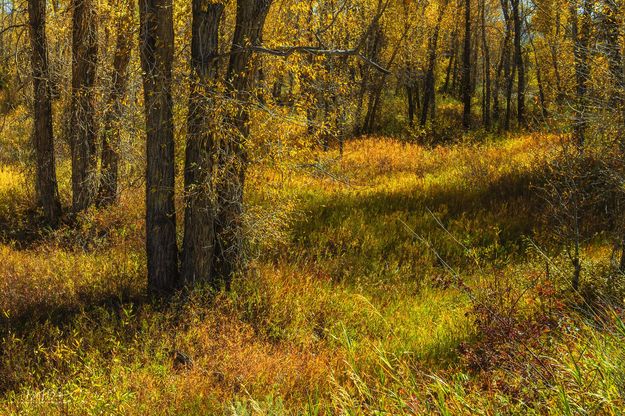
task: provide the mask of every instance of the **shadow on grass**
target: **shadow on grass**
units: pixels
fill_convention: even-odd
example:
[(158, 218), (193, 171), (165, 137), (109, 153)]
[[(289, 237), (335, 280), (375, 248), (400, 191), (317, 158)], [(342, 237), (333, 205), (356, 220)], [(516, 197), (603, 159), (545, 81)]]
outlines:
[[(539, 181), (540, 176), (535, 172), (516, 172), (504, 175), (486, 185), (459, 188), (455, 189), (445, 185), (433, 187), (420, 194), (419, 190), (390, 192), (382, 191), (374, 194), (362, 195), (352, 193), (336, 196), (319, 198), (308, 205), (309, 218), (294, 225), (294, 243), (298, 249), (297, 253), (319, 255), (315, 251), (332, 242), (319, 240), (338, 235), (343, 238), (366, 240), (354, 250), (349, 241), (343, 241), (340, 249), (323, 251), (326, 256), (398, 256), (405, 244), (413, 238), (406, 225), (424, 237), (446, 233), (436, 221), (440, 220), (443, 226), (469, 247), (482, 249), (494, 244), (503, 247), (505, 255), (518, 255), (523, 253), (523, 239), (532, 235), (545, 208), (544, 202), (531, 186)], [(463, 248), (456, 244), (455, 248), (443, 253), (449, 255), (462, 254)], [(434, 213), (436, 220), (428, 211)]]

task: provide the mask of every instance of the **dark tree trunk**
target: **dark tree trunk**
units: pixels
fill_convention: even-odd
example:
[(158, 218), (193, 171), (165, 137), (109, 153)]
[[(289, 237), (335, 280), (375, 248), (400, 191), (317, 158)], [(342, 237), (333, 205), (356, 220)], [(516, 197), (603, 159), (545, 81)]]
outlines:
[(375, 131), (376, 123), (376, 119), (377, 115), (382, 92), (385, 82), (385, 77), (380, 75), (380, 79), (376, 82), (375, 82), (373, 87), (369, 93), (369, 96), (367, 104), (367, 112), (366, 112), (361, 132), (365, 134), (371, 134)]
[[(530, 42), (534, 55), (536, 68), (536, 72), (537, 82), (539, 90), (539, 97), (541, 108), (542, 116), (546, 119), (548, 115), (548, 111), (547, 107), (541, 70), (536, 48), (534, 43), (533, 38), (530, 37)], [(526, 21), (526, 27), (528, 26)]]
[(501, 48), (501, 52), (496, 74), (493, 95), (493, 116), (499, 127), (501, 127), (501, 116), (500, 93), (502, 86), (502, 73), (503, 75), (503, 80), (508, 81), (510, 67), (509, 60), (510, 51), (509, 46), (511, 34), (510, 28), (510, 24), (507, 6), (507, 0), (502, 0), (501, 3), (504, 16), (505, 32)]
[(441, 90), (444, 94), (449, 92), (449, 87), (450, 81), (452, 77), (452, 69), (454, 65), (455, 59), (457, 55), (457, 46), (458, 48), (457, 39), (457, 31), (455, 27), (451, 37), (451, 49), (449, 55), (449, 59), (444, 82), (443, 86)]
[(433, 34), (429, 41), (428, 66), (425, 78), (423, 105), (421, 113), (420, 126), (426, 126), (428, 111), (431, 105), (432, 114), (435, 110), (435, 73), (437, 44), (441, 24), (448, 2), (444, 1), (439, 12)]
[(406, 87), (407, 101), (408, 106), (407, 108), (409, 124), (410, 127), (413, 127), (414, 125), (415, 105), (413, 93), (413, 87), (407, 83)]
[(127, 88), (129, 77), (128, 67), (130, 62), (132, 46), (132, 37), (130, 36), (132, 28), (135, 8), (135, 0), (126, 0), (127, 8), (120, 16), (117, 26), (117, 38), (113, 62), (112, 83), (107, 106), (104, 116), (104, 123), (102, 135), (101, 175), (98, 196), (98, 205), (103, 206), (116, 202), (118, 195), (119, 153), (121, 121), (123, 109), (123, 103)]
[(451, 87), (452, 96), (453, 95), (457, 97), (461, 94), (458, 94), (459, 89), (458, 82), (458, 73), (459, 75), (458, 64), (459, 61), (458, 56), (458, 51), (456, 50), (452, 53), (454, 53), (454, 58), (453, 73)]
[(484, 81), (482, 121), (485, 128), (490, 130), (491, 124), (491, 97), (490, 56), (490, 52), (486, 34), (486, 2), (483, 0), (481, 7), (481, 25), (482, 45), (484, 64)]
[(212, 184), (215, 147), (214, 131), (216, 131), (213, 120), (216, 116), (214, 105), (215, 84), (217, 80), (218, 71), (217, 62), (214, 58), (219, 52), (219, 25), (224, 8), (224, 3), (213, 3), (208, 0), (194, 0), (192, 8), (191, 72), (185, 167), (185, 208), (182, 271), (182, 278), (185, 285), (192, 285), (197, 282), (208, 282), (214, 284), (212, 270), (215, 237), (214, 232), (215, 208), (215, 196)]
[(235, 106), (226, 117), (227, 137), (221, 141), (219, 151), (219, 170), (217, 184), (217, 196), (218, 210), (215, 223), (216, 241), (214, 264), (215, 276), (224, 281), (226, 288), (230, 287), (231, 278), (243, 261), (243, 226), (242, 221), (244, 184), (247, 165), (246, 141), (249, 135), (249, 108), (246, 104), (250, 99), (254, 78), (254, 71), (252, 67), (252, 52), (247, 46), (260, 44), (265, 20), (271, 5), (271, 0), (238, 0), (237, 5), (237, 12), (231, 52), (227, 73), (227, 89), (235, 100)]
[(159, 295), (170, 293), (178, 286), (178, 260), (174, 195), (175, 162), (174, 157), (174, 138), (171, 90), (174, 34), (173, 29), (173, 13), (171, 0), (140, 0), (141, 40), (141, 57), (143, 76), (147, 142), (146, 207), (146, 241), (148, 276), (148, 289), (152, 294)]
[[(472, 68), (471, 73), (471, 96), (474, 97), (477, 87), (478, 76), (480, 72), (477, 68), (478, 68), (478, 57), (480, 53), (481, 45), (479, 30), (473, 30), (472, 35), (473, 38), (471, 42), (472, 47), (471, 56), (471, 63), (470, 67)], [(479, 16), (479, 1), (478, 3), (478, 18)], [(479, 29), (479, 24), (475, 24), (477, 25)]]
[(509, 131), (511, 127), (512, 109), (512, 95), (516, 70), (516, 65), (510, 65), (509, 67), (507, 79), (506, 100), (506, 109), (504, 125), (504, 130)]
[(72, 91), (71, 116), (72, 177), (73, 205), (74, 211), (81, 211), (93, 204), (97, 189), (97, 121), (95, 115), (95, 86), (98, 52), (98, 37), (96, 4), (94, 0), (73, 0), (72, 61)]
[(51, 94), (46, 33), (46, 0), (28, 0), (30, 39), (32, 53), (31, 60), (33, 76), (33, 100), (34, 106), (33, 113), (34, 117), (32, 138), (34, 146), (36, 161), (36, 173), (35, 186), (38, 204), (42, 209), (45, 217), (50, 225), (57, 225), (60, 219), (61, 212), (56, 175), (53, 136)]
[[(610, 106), (614, 106), (620, 113), (621, 118), (620, 141), (621, 150), (625, 150), (625, 141), (622, 136), (625, 134), (625, 63), (624, 58), (619, 41), (621, 26), (623, 22), (623, 18), (620, 11), (621, 3), (615, 0), (605, 0), (605, 16), (604, 21), (607, 47), (606, 53), (613, 85), (613, 89)], [(621, 256), (619, 264), (619, 269), (622, 273), (625, 272), (625, 236), (622, 236), (621, 242)]]
[(571, 0), (569, 6), (571, 17), (571, 36), (573, 40), (576, 84), (576, 103), (574, 123), (574, 135), (580, 154), (583, 150), (585, 139), (585, 132), (587, 121), (586, 111), (587, 111), (586, 95), (590, 69), (588, 61), (589, 51), (589, 41), (592, 21), (591, 20), (591, 14), (592, 4), (591, 0), (583, 0), (581, 20), (581, 29), (578, 22), (579, 18), (577, 10), (578, 6), (576, 0)]
[(605, 5), (604, 20), (606, 43), (606, 54), (613, 85), (613, 87), (610, 105), (615, 107), (617, 111), (620, 110), (620, 114), (622, 118), (623, 127), (625, 127), (625, 70), (623, 58), (619, 42), (621, 27), (623, 20), (620, 9), (622, 3), (617, 0), (605, 0)]
[(465, 0), (465, 30), (463, 56), (462, 86), (463, 108), (463, 115), (462, 124), (465, 129), (469, 129), (471, 125), (471, 0)]
[(559, 66), (558, 52), (558, 48), (554, 45), (550, 45), (550, 51), (552, 59), (552, 63), (554, 71), (554, 75), (556, 82), (556, 90), (557, 94), (556, 99), (558, 103), (561, 103), (564, 97), (564, 92), (563, 90), (561, 78)]
[(536, 72), (537, 80), (539, 91), (539, 99), (541, 107), (542, 116), (546, 119), (548, 117), (548, 113), (545, 95), (544, 91), (544, 87), (542, 77), (538, 60), (536, 60)]
[(520, 12), (520, 0), (511, 0), (513, 16), (515, 36), (514, 37), (514, 49), (515, 63), (517, 74), (517, 118), (519, 126), (525, 126), (525, 77), (523, 57), (521, 44), (522, 30), (522, 22)]

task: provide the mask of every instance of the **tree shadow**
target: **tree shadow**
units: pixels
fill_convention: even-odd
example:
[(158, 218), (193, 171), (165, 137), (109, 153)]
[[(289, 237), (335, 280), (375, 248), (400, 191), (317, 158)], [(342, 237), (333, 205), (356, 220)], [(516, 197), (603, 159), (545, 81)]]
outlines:
[[(354, 227), (356, 222), (360, 233), (371, 233), (378, 239), (386, 240), (390, 244), (383, 252), (372, 249), (372, 255), (390, 255), (412, 237), (405, 225), (411, 226), (415, 232), (426, 236), (437, 232), (444, 233), (443, 226), (452, 233), (460, 231), (475, 236), (470, 240), (480, 246), (486, 246), (493, 243), (491, 236), (496, 232), (497, 244), (505, 246), (511, 255), (522, 254), (524, 238), (532, 235), (537, 227), (541, 227), (541, 218), (546, 207), (544, 201), (533, 188), (541, 179), (539, 171), (505, 173), (486, 185), (451, 188), (445, 185), (436, 186), (422, 193), (402, 190), (395, 192), (382, 191), (372, 194), (351, 193), (316, 201), (308, 206), (306, 220), (296, 223), (293, 229), (293, 240), (298, 252), (306, 254), (317, 242), (311, 236), (329, 234)], [(349, 248), (335, 252), (329, 251), (329, 255), (355, 255), (363, 253), (350, 253)]]

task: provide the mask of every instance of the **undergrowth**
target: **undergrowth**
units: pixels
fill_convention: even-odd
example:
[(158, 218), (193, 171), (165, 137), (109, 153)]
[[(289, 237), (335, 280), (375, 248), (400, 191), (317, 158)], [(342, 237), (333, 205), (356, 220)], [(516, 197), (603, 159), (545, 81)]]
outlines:
[[(316, 153), (315, 164), (293, 159), (288, 170), (257, 164), (248, 183), (250, 260), (247, 274), (237, 280), (229, 294), (200, 288), (163, 305), (145, 298), (145, 258), (143, 252), (143, 193), (140, 187), (124, 191), (119, 205), (73, 218), (57, 230), (40, 231), (31, 219), (26, 173), (10, 163), (0, 171), (0, 312), (0, 413), (5, 414), (339, 414), (619, 414), (624, 405), (625, 372), (622, 347), (625, 335), (621, 311), (611, 308), (598, 315), (576, 310), (566, 289), (567, 263), (559, 257), (547, 258), (534, 240), (540, 236), (538, 216), (545, 204), (532, 190), (542, 178), (540, 166), (554, 157), (558, 136), (530, 134), (472, 143), (468, 138), (450, 146), (426, 147), (378, 137), (349, 141), (341, 158), (336, 151)], [(606, 246), (599, 241), (586, 246), (586, 272), (601, 274)], [(183, 366), (178, 361), (181, 354), (190, 359)], [(68, 174), (61, 161), (60, 175)]]

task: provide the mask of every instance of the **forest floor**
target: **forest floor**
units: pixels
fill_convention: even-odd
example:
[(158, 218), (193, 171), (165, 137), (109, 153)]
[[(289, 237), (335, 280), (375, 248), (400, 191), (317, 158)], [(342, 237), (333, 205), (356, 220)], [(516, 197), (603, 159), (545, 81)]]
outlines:
[[(282, 169), (255, 165), (248, 186), (250, 259), (248, 275), (237, 280), (232, 291), (215, 295), (199, 290), (164, 306), (147, 300), (142, 189), (124, 190), (118, 206), (86, 213), (61, 229), (43, 232), (32, 216), (24, 171), (7, 162), (0, 171), (0, 414), (238, 414), (579, 414), (619, 414), (625, 387), (624, 327), (619, 319), (607, 317), (602, 331), (586, 324), (554, 297), (564, 260), (546, 260), (540, 243), (542, 201), (533, 187), (540, 182), (539, 168), (554, 154), (560, 140), (553, 135), (526, 135), (428, 148), (387, 139), (371, 138), (348, 141), (342, 158), (334, 151), (317, 153), (315, 162)], [(62, 193), (70, 171), (63, 163), (59, 169)], [(608, 245), (596, 244), (586, 249), (605, 257)]]

